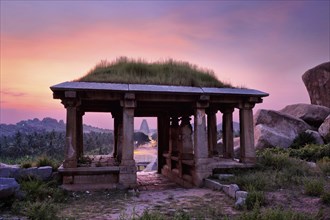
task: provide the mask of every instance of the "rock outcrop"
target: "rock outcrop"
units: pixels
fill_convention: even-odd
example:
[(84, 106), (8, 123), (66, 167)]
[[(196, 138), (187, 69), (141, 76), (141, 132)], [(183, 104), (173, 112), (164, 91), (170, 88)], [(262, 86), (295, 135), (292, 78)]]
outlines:
[(293, 116), (276, 111), (272, 110), (266, 110), (262, 109), (258, 110), (254, 117), (255, 127), (255, 145), (258, 149), (266, 147), (272, 147), (277, 146), (285, 148), (289, 147), (292, 143), (295, 138), (301, 133), (307, 130), (312, 130), (311, 126), (302, 120)]
[(289, 105), (284, 108), (278, 112), (287, 114), (303, 120), (310, 125), (316, 128), (317, 128), (322, 124), (325, 119), (330, 113), (330, 108), (324, 106), (309, 104), (292, 104), (294, 105)]
[(19, 185), (14, 178), (4, 178), (0, 177), (0, 199), (8, 198), (9, 197), (18, 193), (20, 187)]
[(302, 78), (310, 96), (311, 104), (320, 105), (330, 108), (330, 62), (326, 62), (326, 63), (321, 64), (309, 70), (303, 74)]
[(325, 139), (329, 139), (327, 140), (330, 141), (330, 114), (324, 121), (321, 125), (318, 130), (319, 134)]

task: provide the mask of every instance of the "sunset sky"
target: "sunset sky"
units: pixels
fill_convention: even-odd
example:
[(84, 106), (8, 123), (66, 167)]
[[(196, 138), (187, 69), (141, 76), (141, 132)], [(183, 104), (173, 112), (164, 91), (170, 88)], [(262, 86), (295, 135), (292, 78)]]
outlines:
[[(186, 61), (214, 71), (219, 79), (231, 83), (236, 86), (243, 86), (260, 90), (271, 94), (261, 104), (257, 105), (254, 111), (261, 108), (278, 110), (289, 104), (300, 103), (309, 103), (309, 97), (301, 78), (303, 73), (314, 66), (330, 60), (330, 1), (176, 1), (124, 1), (9, 1), (1, 0), (1, 108), (0, 123), (16, 123), (21, 120), (49, 117), (65, 120), (65, 110), (59, 100), (53, 100), (49, 87), (55, 84), (76, 79), (84, 75), (98, 62), (106, 59), (110, 61), (120, 56), (126, 56), (132, 58), (142, 58), (148, 61), (157, 61), (170, 58)], [(99, 115), (89, 114), (84, 119), (85, 123), (103, 127), (107, 127), (103, 114)]]

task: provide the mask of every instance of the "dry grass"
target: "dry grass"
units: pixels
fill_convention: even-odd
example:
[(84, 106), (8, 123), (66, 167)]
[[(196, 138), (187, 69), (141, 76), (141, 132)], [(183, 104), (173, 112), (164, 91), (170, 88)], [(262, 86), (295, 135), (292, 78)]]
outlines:
[(232, 87), (229, 83), (225, 83), (218, 80), (215, 76), (213, 70), (203, 69), (198, 67), (187, 62), (177, 61), (170, 59), (166, 61), (149, 63), (142, 60), (127, 59), (126, 57), (122, 57), (112, 62), (102, 61), (98, 64), (84, 76), (75, 81), (88, 82), (97, 82), (120, 83), (145, 84), (164, 85), (190, 86), (197, 87)]

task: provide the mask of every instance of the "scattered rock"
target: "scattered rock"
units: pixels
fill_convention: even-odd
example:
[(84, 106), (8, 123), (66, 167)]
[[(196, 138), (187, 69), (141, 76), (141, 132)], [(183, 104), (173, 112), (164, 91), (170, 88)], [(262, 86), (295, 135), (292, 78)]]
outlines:
[(215, 190), (223, 190), (223, 186), (225, 186), (221, 184), (214, 180), (209, 179), (205, 179), (204, 182), (205, 187)]
[(303, 120), (310, 125), (316, 128), (317, 128), (322, 124), (325, 119), (330, 113), (330, 108), (324, 106), (309, 104), (292, 104), (294, 105), (289, 105), (284, 108), (278, 112), (287, 114)]
[(19, 185), (14, 178), (4, 178), (0, 177), (0, 199), (7, 198), (14, 195), (18, 192), (20, 187)]
[(266, 110), (262, 109), (258, 110), (254, 116), (255, 128), (254, 132), (255, 134), (255, 144), (256, 148), (261, 149), (267, 147), (272, 147), (277, 146), (286, 148), (290, 146), (295, 138), (301, 133), (307, 130), (312, 130), (311, 126), (302, 120), (286, 114), (277, 111), (271, 110)]
[(228, 194), (230, 197), (235, 199), (236, 197), (236, 193), (239, 189), (238, 185), (236, 184), (230, 184)]
[(245, 198), (243, 199), (247, 198), (248, 192), (244, 191), (237, 191), (236, 194), (236, 198), (235, 196), (236, 199), (241, 198)]
[(317, 132), (312, 130), (306, 130), (305, 133), (310, 134), (315, 140), (315, 144), (324, 144), (324, 142), (321, 135)]
[(241, 208), (242, 210), (245, 204), (246, 198), (239, 197), (236, 201), (235, 204), (235, 208), (240, 210)]
[(318, 131), (321, 136), (326, 139), (327, 138), (329, 138), (330, 140), (330, 114), (324, 121), (319, 128)]
[(309, 70), (303, 74), (302, 79), (306, 87), (310, 97), (311, 103), (312, 104), (325, 106), (329, 108), (330, 108), (330, 62), (326, 62), (326, 63), (321, 64)]

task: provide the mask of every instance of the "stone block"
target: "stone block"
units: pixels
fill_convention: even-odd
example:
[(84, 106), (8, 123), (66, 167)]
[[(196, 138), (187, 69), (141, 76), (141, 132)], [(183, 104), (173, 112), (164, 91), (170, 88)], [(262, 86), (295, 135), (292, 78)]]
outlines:
[(0, 177), (11, 178), (9, 177), (14, 177), (16, 173), (20, 170), (20, 168), (6, 167), (2, 167), (4, 168), (0, 168)]
[(236, 201), (235, 203), (235, 207), (236, 209), (240, 209), (244, 208), (245, 203), (246, 199), (246, 198), (239, 197)]
[(38, 178), (42, 180), (49, 180), (51, 178), (52, 174), (52, 167), (50, 166), (46, 166), (42, 167), (39, 167), (37, 173)]
[(247, 198), (248, 192), (244, 191), (236, 191), (236, 199), (241, 198)]
[(2, 178), (1, 176), (0, 181), (0, 199), (6, 198), (14, 195), (18, 192), (20, 187), (19, 185), (14, 178)]
[(223, 185), (222, 188), (223, 192), (228, 195), (229, 195), (229, 193), (230, 185)]
[(228, 194), (230, 197), (235, 199), (236, 195), (236, 193), (239, 189), (238, 185), (236, 184), (230, 184), (229, 187)]
[(221, 180), (226, 180), (232, 177), (234, 177), (234, 175), (232, 174), (218, 174), (218, 179)]
[(214, 180), (209, 179), (205, 179), (204, 182), (205, 187), (215, 190), (221, 190), (223, 189), (223, 185)]

